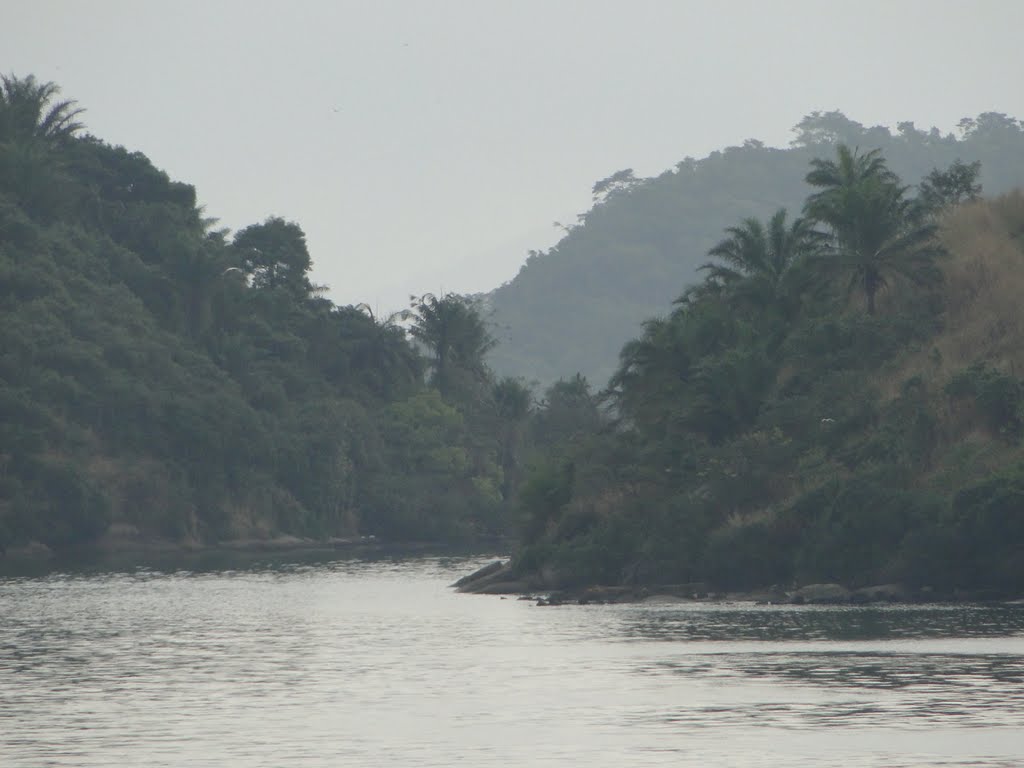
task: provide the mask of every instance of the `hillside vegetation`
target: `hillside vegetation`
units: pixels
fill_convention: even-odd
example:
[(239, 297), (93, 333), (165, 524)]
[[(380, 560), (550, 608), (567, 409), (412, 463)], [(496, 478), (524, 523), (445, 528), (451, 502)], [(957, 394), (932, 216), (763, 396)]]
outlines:
[(516, 476), (521, 427), (531, 401), (520, 383), (496, 380), (482, 359), (493, 342), (474, 303), (458, 296), (422, 296), (402, 317), (376, 318), (364, 307), (335, 306), (308, 277), (312, 262), (300, 225), (274, 216), (231, 235), (197, 207), (195, 190), (155, 168), (145, 156), (82, 134), (81, 109), (59, 98), (56, 85), (6, 76), (0, 88), (0, 551), (41, 544), (59, 552), (89, 545), (115, 532), (141, 542), (159, 539), (193, 545), (287, 534), (320, 538), (371, 534), (389, 538), (454, 541), (501, 535)]
[[(336, 306), (310, 279), (312, 260), (300, 225), (274, 216), (231, 234), (197, 206), (195, 190), (154, 167), (145, 156), (83, 134), (82, 113), (49, 83), (3, 76), (0, 87), (0, 553), (47, 549), (58, 554), (124, 544), (197, 546), (289, 534), (322, 540), (363, 535), (448, 543), (518, 536), (515, 568), (550, 585), (708, 582), (726, 589), (830, 580), (854, 585), (895, 581), (942, 590), (1024, 591), (1024, 331), (1018, 307), (1024, 275), (1024, 196), (1018, 191), (980, 199), (1019, 178), (1021, 124), (993, 113), (965, 123), (961, 140), (900, 126), (900, 136), (858, 126), (834, 114), (805, 119), (795, 148), (775, 151), (751, 142), (647, 181), (622, 172), (596, 185), (599, 201), (553, 252), (533, 257), (515, 282), (493, 295), (500, 316), (506, 298), (532, 317), (559, 366), (547, 368), (555, 383), (534, 394), (519, 378), (496, 376), (487, 362), (503, 348), (482, 307), (465, 296), (424, 294), (393, 318), (375, 317), (366, 306)], [(576, 349), (589, 356), (574, 327), (601, 341), (609, 387), (576, 373)], [(641, 265), (653, 253), (662, 261), (655, 295)], [(913, 177), (868, 140), (896, 144)], [(641, 326), (625, 316), (656, 300)], [(505, 359), (537, 360), (515, 345)], [(683, 263), (691, 285), (669, 273)], [(842, 143), (841, 129), (855, 132), (856, 143)]]
[(706, 258), (703, 280), (678, 298), (669, 314), (645, 323), (641, 336), (625, 345), (607, 393), (580, 392), (592, 414), (535, 463), (522, 489), (523, 543), (515, 567), (551, 585), (705, 583), (725, 590), (826, 582), (859, 586), (897, 582), (950, 595), (956, 588), (1018, 594), (1024, 590), (1024, 331), (1018, 302), (1024, 279), (1024, 194), (1018, 191), (987, 200), (977, 199), (976, 166), (961, 164), (931, 174), (915, 195), (876, 152), (861, 152), (842, 146), (808, 165), (802, 219), (779, 212), (767, 222), (749, 218), (728, 228)]
[(638, 178), (625, 169), (595, 184), (593, 205), (551, 250), (532, 254), (515, 278), (489, 295), (499, 345), (493, 356), (493, 366), (502, 373), (520, 375), (546, 384), (580, 372), (597, 386), (603, 386), (614, 371), (619, 348), (638, 332), (642, 322), (661, 313), (684, 288), (700, 280), (696, 270), (726, 228), (747, 217), (766, 219), (780, 207), (798, 211), (807, 192), (803, 180), (810, 160), (831, 154), (837, 144), (882, 151), (891, 169), (909, 183), (916, 183), (934, 168), (946, 168), (958, 160), (968, 164), (981, 161), (981, 182), (988, 194), (1003, 194), (1024, 183), (1024, 131), (1018, 121), (995, 112), (962, 121), (956, 135), (918, 129), (911, 123), (900, 123), (895, 133), (884, 127), (866, 127), (836, 112), (811, 114), (796, 125), (793, 144), (787, 149), (770, 148), (755, 140), (715, 152), (702, 159), (686, 158), (673, 169), (651, 178)]

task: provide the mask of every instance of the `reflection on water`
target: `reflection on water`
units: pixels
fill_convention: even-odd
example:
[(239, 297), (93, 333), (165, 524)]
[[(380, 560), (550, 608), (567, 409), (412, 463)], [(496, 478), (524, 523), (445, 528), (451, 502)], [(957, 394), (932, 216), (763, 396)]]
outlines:
[(938, 726), (1016, 727), (1021, 724), (1020, 712), (1024, 711), (1024, 660), (1021, 656), (877, 653), (779, 653), (720, 655), (684, 661), (660, 662), (648, 668), (647, 673), (684, 675), (693, 678), (770, 683), (792, 689), (816, 689), (835, 693), (824, 701), (801, 702), (757, 702), (751, 706), (724, 709), (699, 705), (673, 712), (667, 719), (696, 726), (752, 725), (800, 729), (837, 726), (876, 727), (898, 724), (900, 728), (932, 728)]
[(339, 561), (217, 571), (145, 571), (0, 579), (0, 765), (7, 766), (532, 766), (735, 766), (1004, 766), (1024, 764), (1024, 606), (932, 606), (843, 608), (689, 604), (538, 607), (529, 602), (453, 594), (446, 585), (478, 564), (470, 560)]

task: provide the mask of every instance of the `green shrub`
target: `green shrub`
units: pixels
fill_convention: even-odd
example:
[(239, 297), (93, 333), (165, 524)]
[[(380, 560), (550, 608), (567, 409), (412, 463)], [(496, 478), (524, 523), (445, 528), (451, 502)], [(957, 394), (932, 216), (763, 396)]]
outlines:
[(1019, 379), (981, 363), (977, 363), (953, 377), (946, 388), (947, 394), (954, 398), (972, 398), (984, 420), (987, 428), (992, 432), (1010, 439), (1019, 438), (1024, 422), (1024, 387)]

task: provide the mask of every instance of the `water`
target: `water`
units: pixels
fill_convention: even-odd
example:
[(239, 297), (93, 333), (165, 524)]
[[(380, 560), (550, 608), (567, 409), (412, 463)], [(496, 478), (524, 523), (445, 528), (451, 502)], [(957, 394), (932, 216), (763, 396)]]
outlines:
[(426, 558), (402, 561), (348, 561), (208, 572), (144, 572), (0, 579), (0, 766), (14, 766), (233, 766), (472, 766), (476, 768), (534, 766), (1024, 766), (1024, 606), (938, 606), (838, 608), (668, 604), (542, 607), (514, 599), (454, 594), (446, 585), (483, 561)]

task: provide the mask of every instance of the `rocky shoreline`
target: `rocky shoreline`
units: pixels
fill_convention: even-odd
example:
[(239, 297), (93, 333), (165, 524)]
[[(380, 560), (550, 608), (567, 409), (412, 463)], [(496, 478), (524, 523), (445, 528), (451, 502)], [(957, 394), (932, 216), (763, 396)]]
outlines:
[(927, 587), (917, 589), (901, 584), (883, 584), (852, 589), (836, 583), (811, 584), (788, 589), (777, 586), (748, 592), (727, 592), (717, 591), (702, 583), (645, 585), (566, 587), (553, 583), (542, 574), (524, 575), (517, 573), (510, 561), (498, 561), (489, 564), (450, 585), (462, 594), (517, 595), (520, 599), (533, 600), (540, 606), (651, 602), (665, 603), (714, 602), (748, 602), (764, 605), (861, 605), (885, 603), (981, 602), (994, 601), (1022, 602), (1021, 596), (1011, 596), (994, 592), (955, 590), (948, 592), (939, 592)]

